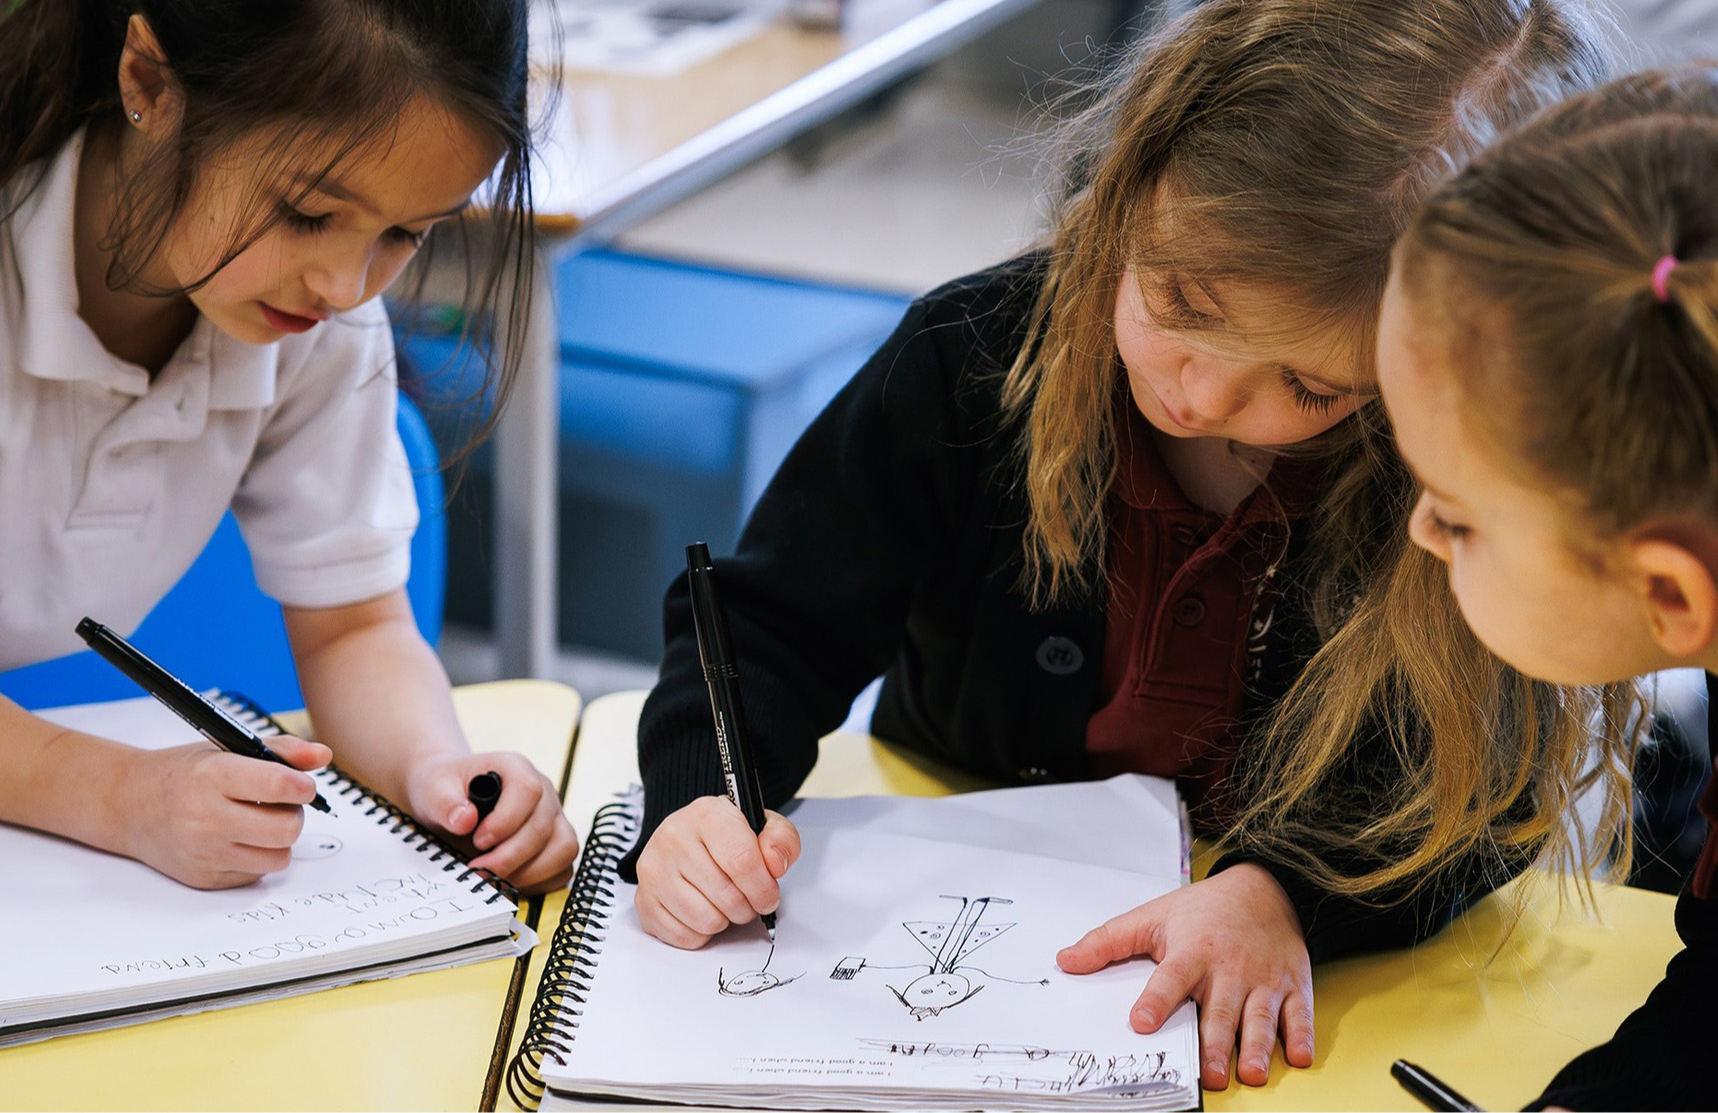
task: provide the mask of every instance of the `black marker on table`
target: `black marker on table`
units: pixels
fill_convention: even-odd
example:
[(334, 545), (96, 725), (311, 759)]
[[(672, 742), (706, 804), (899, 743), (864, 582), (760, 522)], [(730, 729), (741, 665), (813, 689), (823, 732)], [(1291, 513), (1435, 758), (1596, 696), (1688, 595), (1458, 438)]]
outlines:
[[(728, 634), (726, 620), (715, 589), (712, 563), (706, 543), (698, 542), (687, 546), (688, 574), (696, 637), (701, 664), (709, 694), (728, 797), (741, 810), (754, 834), (762, 832), (765, 822), (762, 792), (745, 724), (738, 685), (738, 670)], [(776, 914), (767, 912), (760, 917), (772, 943), (776, 936)]]
[[(286, 761), (267, 747), (259, 736), (210, 700), (175, 677), (108, 627), (85, 616), (77, 625), (76, 632), (96, 652), (224, 751), (290, 766)], [(319, 792), (309, 804), (319, 812), (332, 813), (327, 802)]]
[(1423, 1069), (1405, 1060), (1398, 1059), (1390, 1066), (1391, 1074), (1411, 1093), (1430, 1109), (1444, 1111), (1471, 1111), (1483, 1113), (1482, 1108), (1467, 1099), (1436, 1077)]
[(498, 771), (490, 770), (472, 777), (468, 784), (468, 799), (477, 811), (480, 823), (489, 815), (500, 798), (502, 790), (502, 781)]

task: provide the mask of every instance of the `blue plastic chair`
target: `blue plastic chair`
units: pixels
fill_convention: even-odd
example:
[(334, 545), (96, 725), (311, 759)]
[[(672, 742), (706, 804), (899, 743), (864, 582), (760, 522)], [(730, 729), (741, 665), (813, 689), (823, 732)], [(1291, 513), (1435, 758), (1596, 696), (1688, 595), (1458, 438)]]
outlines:
[[(146, 618), (130, 640), (196, 689), (220, 687), (242, 693), (269, 710), (295, 709), (304, 705), (279, 605), (257, 587), (248, 551), (230, 511), (192, 567)], [(412, 470), (421, 520), (411, 546), (411, 574), (406, 588), (420, 632), (433, 644), (441, 631), (445, 596), (447, 541), (443, 482), (435, 443), (419, 409), (401, 394), (397, 424)], [(90, 651), (82, 652), (0, 673), (0, 693), (29, 709), (140, 696), (136, 685)]]

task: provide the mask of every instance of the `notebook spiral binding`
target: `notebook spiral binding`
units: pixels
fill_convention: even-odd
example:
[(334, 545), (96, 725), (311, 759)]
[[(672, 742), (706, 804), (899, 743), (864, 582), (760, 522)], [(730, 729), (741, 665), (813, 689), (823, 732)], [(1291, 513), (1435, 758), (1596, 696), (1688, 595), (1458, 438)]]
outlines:
[(562, 1063), (577, 1030), (593, 967), (591, 957), (598, 954), (615, 895), (616, 865), (637, 837), (640, 821), (636, 794), (598, 809), (549, 952), (521, 1046), (508, 1068), (507, 1086), (510, 1096), (522, 1109), (537, 1110), (545, 1092), (540, 1066), (546, 1056)]
[[(364, 817), (374, 817), (379, 825), (391, 824), (390, 833), (406, 833), (406, 844), (429, 856), (428, 861), (441, 867), (442, 873), (457, 873), (451, 880), (459, 884), (475, 881), (467, 890), (474, 894), (492, 890), (483, 903), (492, 904), (503, 899), (519, 904), (522, 895), (505, 880), (485, 870), (472, 868), (457, 850), (418, 824), (414, 818), (338, 766), (330, 764), (321, 776), (332, 783), (332, 790), (349, 806), (362, 808)], [(240, 693), (218, 689), (204, 693), (216, 705), (260, 736), (269, 737), (286, 733), (278, 721), (257, 703)]]

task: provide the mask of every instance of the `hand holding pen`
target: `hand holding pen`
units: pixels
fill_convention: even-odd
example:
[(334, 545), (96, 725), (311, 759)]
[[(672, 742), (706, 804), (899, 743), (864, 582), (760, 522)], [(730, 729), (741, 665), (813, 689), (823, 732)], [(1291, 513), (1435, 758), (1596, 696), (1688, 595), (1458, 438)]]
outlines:
[[(92, 784), (92, 792), (101, 792), (108, 816), (100, 845), (138, 859), (186, 884), (200, 888), (224, 888), (247, 884), (290, 864), (292, 847), (305, 823), (305, 808), (322, 799), (307, 771), (327, 764), (332, 754), (325, 746), (288, 736), (272, 736), (266, 744), (254, 733), (176, 679), (105, 626), (85, 618), (77, 632), (102, 655), (206, 736), (218, 734), (224, 743), (219, 750), (196, 744), (157, 751), (109, 746), (107, 755), (122, 764), (120, 774), (109, 784)], [(249, 751), (253, 745), (271, 756)]]
[[(713, 578), (714, 569), (707, 546), (701, 542), (687, 546), (689, 585), (699, 657), (710, 697), (715, 734), (728, 798), (740, 810), (753, 834), (762, 834), (766, 821), (763, 797), (739, 691), (738, 666)], [(772, 943), (776, 936), (776, 915), (765, 911), (760, 917)]]
[[(734, 746), (735, 739), (749, 740), (738, 690), (739, 663), (728, 637), (726, 617), (716, 597), (713, 569), (706, 545), (688, 545), (688, 581), (705, 684), (711, 707), (711, 726), (718, 728), (711, 755), (717, 759), (724, 794), (698, 797), (667, 816), (646, 842), (637, 862), (638, 886), (634, 901), (642, 928), (655, 938), (682, 949), (697, 949), (732, 925), (749, 923), (775, 911), (782, 898), (781, 880), (801, 854), (800, 833), (786, 817), (763, 808), (761, 793), (754, 795), (755, 808), (745, 804), (747, 786), (755, 786), (757, 766), (749, 746)], [(725, 761), (720, 752), (724, 738), (729, 744)]]
[[(206, 697), (175, 677), (108, 627), (87, 617), (79, 622), (76, 631), (96, 653), (108, 661), (222, 750), (250, 758), (287, 765), (286, 761), (270, 749), (256, 733)], [(317, 810), (326, 813), (332, 809), (319, 792), (308, 803)]]

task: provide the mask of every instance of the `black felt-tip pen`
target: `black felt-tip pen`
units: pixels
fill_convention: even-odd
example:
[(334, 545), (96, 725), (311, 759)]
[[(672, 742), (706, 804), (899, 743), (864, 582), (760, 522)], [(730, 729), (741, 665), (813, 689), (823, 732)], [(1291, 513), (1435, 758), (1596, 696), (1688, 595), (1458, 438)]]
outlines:
[[(86, 617), (77, 624), (76, 633), (97, 653), (224, 751), (290, 766), (285, 760), (267, 747), (259, 736), (205, 697), (178, 679), (105, 625)], [(319, 792), (309, 805), (319, 811), (330, 814), (331, 808)]]
[[(696, 637), (702, 669), (710, 698), (717, 742), (728, 796), (741, 811), (754, 834), (762, 832), (765, 822), (762, 792), (745, 724), (738, 684), (738, 668), (714, 582), (712, 561), (706, 543), (698, 542), (687, 546), (688, 577)], [(767, 912), (760, 917), (772, 942), (776, 935), (776, 915)]]
[(1430, 1109), (1444, 1111), (1471, 1111), (1483, 1113), (1482, 1108), (1461, 1095), (1435, 1076), (1414, 1064), (1398, 1059), (1390, 1066), (1391, 1074), (1411, 1093)]

